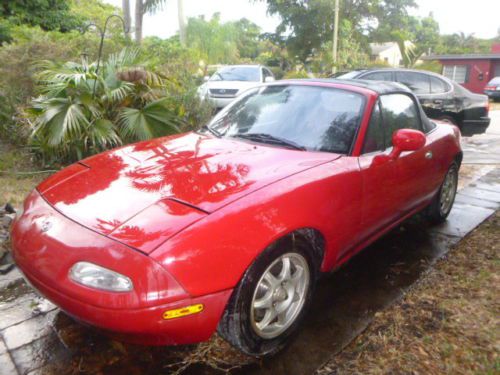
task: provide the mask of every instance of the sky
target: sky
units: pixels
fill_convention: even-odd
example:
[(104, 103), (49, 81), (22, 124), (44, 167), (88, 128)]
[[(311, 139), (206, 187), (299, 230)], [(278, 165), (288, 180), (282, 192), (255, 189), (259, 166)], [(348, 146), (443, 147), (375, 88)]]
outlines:
[[(472, 1), (460, 0), (416, 0), (419, 8), (409, 13), (419, 16), (427, 16), (431, 11), (440, 25), (441, 34), (449, 34), (462, 31), (467, 34), (474, 33), (475, 37), (486, 38), (491, 38), (495, 37), (500, 26), (500, 0), (476, 0)], [(264, 32), (273, 32), (279, 22), (279, 18), (267, 15), (265, 1), (237, 0), (184, 0), (184, 9), (186, 18), (202, 15), (209, 19), (214, 12), (220, 12), (222, 21), (236, 20), (246, 17), (261, 27)], [(163, 10), (154, 15), (146, 15), (144, 19), (144, 36), (170, 37), (178, 31), (177, 14), (177, 0), (169, 0)], [(106, 2), (121, 7), (121, 0), (103, 0)], [(136, 1), (131, 0), (131, 6)]]

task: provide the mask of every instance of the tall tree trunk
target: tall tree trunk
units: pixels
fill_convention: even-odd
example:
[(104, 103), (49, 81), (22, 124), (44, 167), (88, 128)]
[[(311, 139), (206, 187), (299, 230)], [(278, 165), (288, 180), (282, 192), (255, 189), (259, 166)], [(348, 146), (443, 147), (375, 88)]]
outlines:
[(135, 7), (135, 36), (136, 42), (140, 44), (142, 40), (142, 28), (144, 11), (143, 6), (143, 0), (136, 0)]
[(131, 37), (130, 36), (131, 28), (131, 23), (130, 4), (130, 0), (122, 0), (122, 7), (123, 15), (125, 26), (127, 38)]
[(177, 0), (178, 12), (179, 33), (181, 45), (185, 47), (186, 45), (186, 41), (187, 37), (186, 32), (186, 25), (185, 21), (183, 4), (183, 0)]

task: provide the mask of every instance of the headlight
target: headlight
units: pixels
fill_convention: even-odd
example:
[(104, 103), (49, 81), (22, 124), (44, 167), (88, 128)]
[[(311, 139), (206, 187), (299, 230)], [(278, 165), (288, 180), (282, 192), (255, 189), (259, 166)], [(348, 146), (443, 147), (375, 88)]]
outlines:
[(133, 283), (129, 278), (116, 272), (88, 262), (78, 262), (70, 269), (69, 276), (73, 281), (92, 288), (115, 292), (125, 292), (133, 290)]

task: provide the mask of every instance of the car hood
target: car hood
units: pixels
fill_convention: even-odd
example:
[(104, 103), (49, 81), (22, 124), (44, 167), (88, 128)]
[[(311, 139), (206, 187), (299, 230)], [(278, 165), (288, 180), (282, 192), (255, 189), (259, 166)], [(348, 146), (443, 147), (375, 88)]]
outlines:
[(208, 89), (238, 89), (239, 94), (240, 93), (250, 88), (255, 87), (261, 84), (260, 82), (235, 81), (209, 81), (205, 83), (205, 88)]
[(237, 199), (276, 181), (314, 166), (337, 159), (340, 155), (328, 153), (307, 152), (254, 144), (238, 140), (201, 135), (196, 133), (155, 139), (99, 154), (62, 170), (41, 183), (37, 188), (46, 201), (67, 217), (93, 230), (116, 239), (140, 250), (149, 253), (167, 239), (187, 226)]

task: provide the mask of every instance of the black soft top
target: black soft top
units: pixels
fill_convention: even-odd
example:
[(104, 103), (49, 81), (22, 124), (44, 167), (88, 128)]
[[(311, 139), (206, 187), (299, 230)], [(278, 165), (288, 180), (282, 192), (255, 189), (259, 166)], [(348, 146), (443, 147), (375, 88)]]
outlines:
[(368, 89), (375, 92), (379, 94), (386, 94), (399, 92), (403, 92), (412, 93), (412, 91), (406, 86), (397, 82), (385, 81), (366, 80), (360, 79), (343, 79), (313, 78), (311, 79), (295, 79), (291, 80), (277, 81), (277, 83), (283, 83), (304, 82), (311, 82), (328, 83), (349, 85), (363, 88)]

